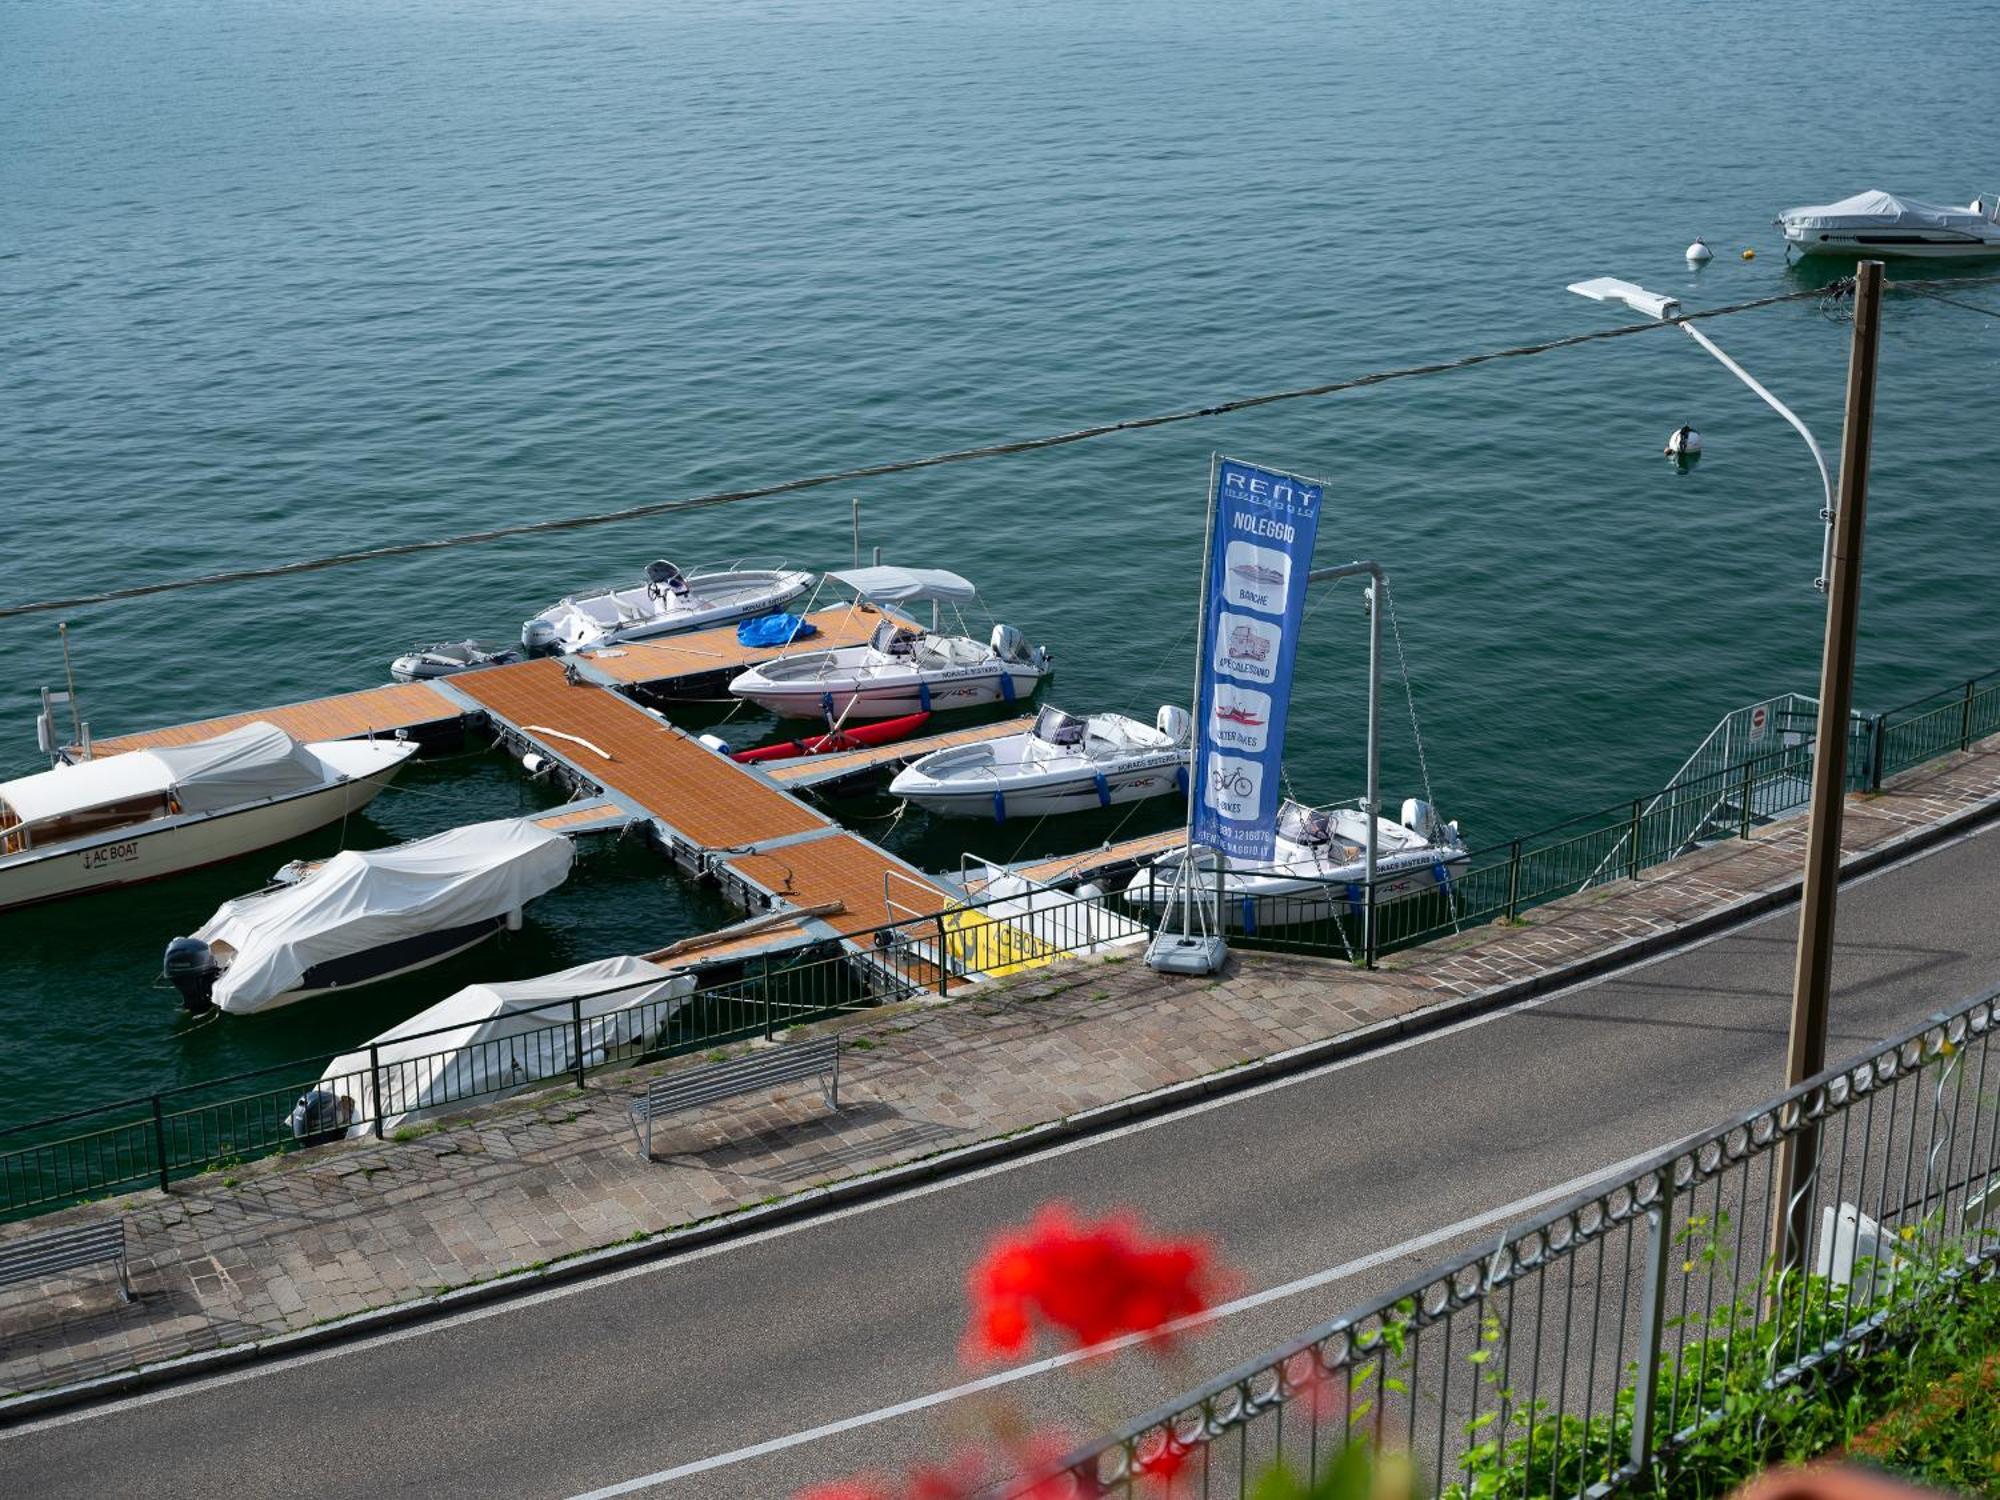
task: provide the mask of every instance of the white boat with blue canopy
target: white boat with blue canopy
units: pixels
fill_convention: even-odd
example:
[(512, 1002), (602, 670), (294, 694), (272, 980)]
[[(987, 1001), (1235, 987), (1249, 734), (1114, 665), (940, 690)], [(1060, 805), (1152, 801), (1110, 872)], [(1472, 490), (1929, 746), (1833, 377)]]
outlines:
[[(1225, 926), (1245, 933), (1361, 913), (1366, 903), (1367, 813), (1348, 806), (1311, 807), (1289, 798), (1280, 805), (1273, 858), (1253, 867), (1225, 856), (1221, 876), (1222, 909)], [(1470, 859), (1455, 823), (1442, 823), (1428, 804), (1414, 797), (1403, 802), (1400, 822), (1377, 816), (1376, 906), (1435, 890), (1447, 895)], [(1185, 850), (1177, 848), (1159, 856), (1139, 871), (1123, 894), (1129, 903), (1162, 911), (1182, 899)], [(1197, 889), (1205, 894), (1215, 889), (1215, 852), (1203, 847), (1196, 852)]]
[[(729, 692), (781, 716), (843, 722), (1027, 701), (1053, 669), (1047, 649), (1031, 646), (1015, 627), (996, 623), (985, 643), (967, 636), (961, 607), (978, 599), (972, 583), (946, 570), (877, 566), (829, 573), (826, 578), (855, 592), (855, 608), (872, 607), (884, 616), (866, 645), (785, 654), (739, 675), (729, 683)], [(927, 629), (905, 611), (904, 605), (931, 603), (931, 624)], [(942, 616), (949, 606), (957, 632), (946, 633)]]
[(647, 565), (644, 579), (636, 585), (574, 594), (529, 619), (522, 627), (522, 646), (532, 655), (567, 654), (622, 642), (644, 640), (723, 625), (782, 610), (813, 585), (813, 573), (787, 568), (745, 568), (738, 563), (725, 568), (685, 572), (664, 558)]
[(1838, 202), (1787, 209), (1775, 221), (1784, 233), (1789, 248), (1808, 254), (1860, 255), (1897, 258), (1960, 259), (2000, 256), (2000, 195), (1979, 195), (1966, 207), (1935, 204), (1873, 188)]
[(1114, 712), (1079, 717), (1045, 705), (1030, 731), (997, 739), (937, 750), (913, 762), (892, 780), (890, 794), (942, 817), (1036, 817), (1108, 807), (1186, 790), (1190, 719), (1185, 709), (1171, 704), (1160, 708), (1154, 727)]

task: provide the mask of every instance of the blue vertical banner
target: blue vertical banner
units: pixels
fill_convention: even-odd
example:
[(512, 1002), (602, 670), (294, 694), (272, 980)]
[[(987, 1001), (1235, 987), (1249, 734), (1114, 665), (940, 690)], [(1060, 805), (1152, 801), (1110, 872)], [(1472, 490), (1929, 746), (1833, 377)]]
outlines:
[(1233, 862), (1267, 864), (1274, 856), (1285, 726), (1296, 654), (1324, 489), (1321, 482), (1219, 456), (1214, 467), (1203, 638), (1195, 721), (1198, 736), (1191, 788), (1193, 841), (1221, 849)]

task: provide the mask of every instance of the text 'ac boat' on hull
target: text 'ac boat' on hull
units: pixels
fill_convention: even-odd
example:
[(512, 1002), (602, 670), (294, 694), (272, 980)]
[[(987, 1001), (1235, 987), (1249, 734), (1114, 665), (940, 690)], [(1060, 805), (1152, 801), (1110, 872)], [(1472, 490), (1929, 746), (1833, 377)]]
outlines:
[(273, 724), (257, 721), (192, 744), (96, 756), (0, 784), (0, 910), (178, 874), (288, 841), (365, 808), (418, 750), (415, 742), (385, 739), (299, 743)]
[(910, 620), (883, 619), (867, 645), (783, 655), (742, 673), (729, 683), (729, 692), (783, 717), (824, 718), (833, 723), (979, 707), (1000, 702), (1026, 702), (1054, 669), (1047, 648), (1032, 647), (1014, 627), (997, 623), (984, 644), (962, 633), (944, 634), (939, 623), (940, 606), (970, 603), (978, 597), (968, 580), (943, 570), (877, 566), (827, 574), (828, 579), (854, 590), (859, 600), (885, 609), (922, 600), (932, 603), (932, 626), (927, 629)]

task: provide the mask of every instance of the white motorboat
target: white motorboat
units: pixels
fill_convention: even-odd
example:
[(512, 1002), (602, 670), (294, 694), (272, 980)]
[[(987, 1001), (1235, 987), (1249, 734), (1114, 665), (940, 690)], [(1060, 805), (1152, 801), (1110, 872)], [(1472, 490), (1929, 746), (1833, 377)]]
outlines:
[(621, 642), (642, 640), (725, 624), (781, 610), (813, 584), (813, 574), (800, 570), (731, 568), (687, 573), (662, 559), (647, 565), (644, 581), (634, 586), (572, 595), (528, 620), (522, 628), (522, 645), (532, 655), (565, 654)]
[(390, 668), (392, 676), (398, 682), (424, 681), (486, 667), (512, 664), (523, 660), (523, 651), (514, 647), (499, 647), (487, 642), (467, 639), (419, 646), (393, 660)]
[(300, 1139), (322, 1139), (349, 1129), (369, 1129), (379, 1112), (383, 1130), (471, 1103), (487, 1101), (576, 1071), (578, 1042), (586, 1069), (638, 1055), (657, 1044), (695, 986), (695, 976), (636, 957), (614, 957), (526, 980), (468, 986), (377, 1036), (358, 1050), (332, 1059), (320, 1080), (297, 1101), (290, 1124)]
[[(1313, 808), (1287, 798), (1279, 810), (1275, 852), (1270, 862), (1249, 869), (1225, 857), (1222, 873), (1224, 920), (1228, 927), (1248, 932), (1360, 913), (1364, 904), (1366, 812), (1348, 807)], [(1377, 817), (1376, 906), (1435, 890), (1447, 893), (1470, 859), (1455, 824), (1442, 824), (1427, 804), (1415, 798), (1404, 801), (1400, 823)], [(1161, 910), (1179, 898), (1183, 849), (1162, 854), (1137, 874), (1123, 896), (1134, 904)], [(1196, 863), (1204, 897), (1214, 889), (1214, 854), (1206, 849), (1197, 852)]]
[(1879, 190), (1870, 190), (1835, 203), (1786, 209), (1774, 222), (1783, 230), (1788, 246), (1804, 253), (1907, 258), (1968, 258), (2000, 256), (2000, 196), (1980, 195), (1967, 207), (1937, 205)]
[(479, 823), (375, 852), (346, 851), (312, 867), (294, 881), (226, 902), (192, 937), (176, 938), (167, 947), (163, 970), (193, 1015), (217, 1008), (236, 1015), (260, 1012), (330, 991), (377, 982), (448, 959), (505, 927), (518, 929), (524, 904), (564, 883), (575, 859), (571, 841), (524, 818)]
[(95, 756), (0, 784), (0, 909), (172, 875), (287, 841), (363, 808), (388, 784), (419, 747), (405, 740), (348, 740), (302, 744), (268, 721), (254, 721), (229, 732), (190, 744)]
[(1168, 704), (1160, 709), (1154, 727), (1115, 712), (1079, 717), (1045, 705), (1030, 731), (1002, 738), (938, 750), (915, 761), (892, 780), (890, 793), (928, 811), (945, 816), (990, 817), (1001, 823), (1009, 817), (1041, 816), (1107, 807), (1184, 790), (1189, 751), (1189, 717), (1185, 710)]
[(996, 623), (986, 644), (964, 635), (942, 633), (939, 607), (975, 601), (976, 589), (962, 577), (943, 570), (877, 566), (827, 574), (828, 579), (852, 589), (860, 600), (885, 608), (926, 600), (932, 604), (932, 626), (927, 630), (905, 616), (882, 619), (867, 645), (783, 655), (732, 678), (728, 691), (783, 717), (824, 718), (836, 723), (1028, 700), (1053, 669), (1047, 649), (1031, 646), (1013, 626)]

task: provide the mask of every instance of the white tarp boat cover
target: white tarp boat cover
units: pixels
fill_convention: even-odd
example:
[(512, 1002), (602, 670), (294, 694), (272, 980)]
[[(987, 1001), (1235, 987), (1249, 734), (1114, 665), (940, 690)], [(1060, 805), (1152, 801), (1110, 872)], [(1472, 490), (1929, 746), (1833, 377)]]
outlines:
[(374, 1038), (375, 1064), (372, 1074), (368, 1047), (333, 1059), (320, 1084), (335, 1097), (355, 1100), (351, 1118), (369, 1123), (376, 1113), (373, 1078), (381, 1080), (384, 1129), (392, 1128), (404, 1119), (569, 1073), (575, 1067), (575, 1015), (567, 1001), (579, 1002), (585, 1066), (599, 1066), (620, 1049), (656, 1038), (695, 985), (695, 977), (636, 957), (614, 957), (522, 981), (468, 986)]
[(213, 812), (307, 789), (328, 782), (329, 772), (309, 750), (272, 723), (257, 720), (224, 734), (191, 744), (116, 754), (61, 767), (0, 785), (0, 796), (24, 823), (146, 796), (173, 793), (187, 813)]
[(230, 900), (194, 935), (214, 946), (225, 944), (235, 951), (215, 987), (215, 1005), (237, 1015), (262, 1010), (293, 988), (314, 964), (418, 936), (505, 915), (564, 882), (575, 858), (571, 841), (524, 818), (478, 823), (379, 851), (339, 853), (293, 885)]
[(827, 577), (852, 589), (865, 599), (887, 602), (903, 602), (929, 599), (950, 602), (964, 602), (976, 599), (976, 590), (970, 582), (959, 575), (941, 569), (920, 569), (881, 565), (828, 573)]
[(1901, 226), (1948, 230), (1970, 230), (1991, 222), (1976, 209), (1937, 205), (1879, 190), (1869, 190), (1838, 202), (1788, 209), (1779, 218), (1787, 228), (1831, 230)]

